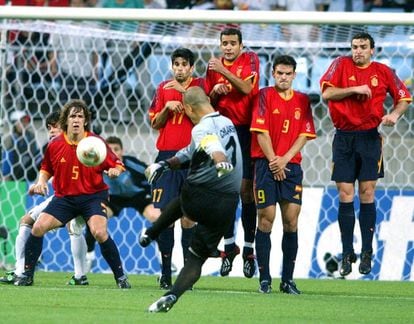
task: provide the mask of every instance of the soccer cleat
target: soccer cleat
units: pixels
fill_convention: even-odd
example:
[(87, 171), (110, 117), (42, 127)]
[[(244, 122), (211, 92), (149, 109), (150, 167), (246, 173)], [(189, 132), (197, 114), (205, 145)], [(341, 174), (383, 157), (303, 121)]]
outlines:
[(170, 276), (165, 275), (161, 275), (158, 279), (159, 284), (160, 288), (160, 289), (165, 290), (170, 290), (172, 287), (172, 281)]
[(4, 276), (0, 277), (0, 282), (2, 283), (9, 284), (13, 284), (15, 281), (17, 277), (17, 275), (13, 272), (15, 271), (7, 271)]
[(83, 286), (85, 285), (89, 285), (89, 283), (87, 277), (84, 275), (79, 278), (75, 278), (74, 274), (68, 282), (67, 285), (76, 286), (74, 285), (79, 285)]
[(271, 293), (272, 289), (271, 282), (268, 280), (262, 280), (260, 283), (259, 290), (258, 290), (260, 293), (267, 294)]
[(252, 254), (248, 255), (243, 255), (243, 270), (244, 276), (248, 278), (252, 278), (255, 274), (256, 270), (255, 261), (255, 256)]
[(149, 312), (153, 313), (164, 312), (168, 312), (173, 306), (176, 302), (177, 301), (177, 297), (176, 296), (172, 294), (168, 294), (168, 295), (162, 297), (155, 302), (151, 305), (149, 306), (148, 311)]
[(301, 294), (301, 291), (297, 289), (295, 282), (292, 280), (288, 280), (290, 281), (282, 282), (280, 284), (280, 291), (287, 294), (297, 295)]
[(123, 276), (117, 279), (116, 280), (117, 286), (121, 289), (129, 289), (131, 288), (131, 284), (130, 284), (126, 275), (123, 275)]
[(240, 254), (240, 248), (236, 245), (233, 251), (229, 252), (223, 252), (221, 253), (222, 263), (220, 271), (220, 275), (223, 276), (228, 276), (232, 269), (232, 266), (234, 258), (239, 254)]
[(351, 273), (352, 271), (352, 263), (355, 263), (356, 261), (356, 256), (354, 252), (347, 254), (343, 257), (343, 258), (340, 270), (339, 272), (341, 276), (345, 276)]
[(15, 282), (14, 280), (14, 285), (17, 286), (32, 286), (33, 284), (33, 277), (29, 276), (21, 275), (23, 276), (20, 276), (16, 277)]
[(145, 228), (143, 228), (139, 237), (139, 243), (142, 247), (146, 247), (153, 241), (146, 233), (147, 229)]
[(372, 255), (372, 251), (365, 251), (361, 252), (361, 258), (359, 267), (359, 271), (360, 273), (365, 275), (370, 273), (371, 271), (371, 265)]

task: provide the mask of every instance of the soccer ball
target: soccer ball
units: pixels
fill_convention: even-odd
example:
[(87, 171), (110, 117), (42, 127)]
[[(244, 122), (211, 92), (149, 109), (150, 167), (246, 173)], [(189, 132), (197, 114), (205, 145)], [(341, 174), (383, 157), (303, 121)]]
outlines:
[(84, 165), (90, 167), (97, 166), (101, 164), (105, 160), (107, 153), (107, 148), (105, 142), (101, 139), (97, 137), (93, 136), (89, 136), (82, 139), (78, 144), (76, 152), (78, 160)]

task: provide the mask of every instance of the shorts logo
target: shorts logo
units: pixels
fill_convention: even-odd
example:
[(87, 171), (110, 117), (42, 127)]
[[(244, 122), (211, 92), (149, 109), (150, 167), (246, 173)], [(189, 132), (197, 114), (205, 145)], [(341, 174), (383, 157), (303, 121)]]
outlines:
[(299, 192), (298, 193), (302, 192), (302, 186), (298, 185), (296, 185), (295, 188), (295, 192)]
[(371, 79), (371, 84), (373, 87), (377, 87), (378, 85), (378, 80), (377, 76), (373, 76)]

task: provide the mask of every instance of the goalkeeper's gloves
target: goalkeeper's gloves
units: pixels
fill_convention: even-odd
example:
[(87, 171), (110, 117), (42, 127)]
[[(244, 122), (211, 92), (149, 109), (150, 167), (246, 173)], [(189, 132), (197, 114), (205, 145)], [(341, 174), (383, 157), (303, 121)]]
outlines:
[(164, 172), (170, 169), (170, 164), (166, 161), (159, 161), (161, 162), (154, 163), (147, 167), (145, 171), (145, 175), (147, 179), (149, 184), (152, 184), (159, 179)]
[(232, 172), (233, 168), (234, 168), (232, 164), (228, 162), (219, 162), (215, 165), (218, 176), (218, 177), (222, 177), (222, 176), (227, 174), (231, 172)]

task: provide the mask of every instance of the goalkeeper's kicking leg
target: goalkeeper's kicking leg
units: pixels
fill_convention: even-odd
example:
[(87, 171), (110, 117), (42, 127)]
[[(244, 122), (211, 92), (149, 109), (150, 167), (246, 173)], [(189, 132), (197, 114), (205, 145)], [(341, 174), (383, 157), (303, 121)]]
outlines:
[[(150, 312), (165, 312), (170, 310), (184, 292), (190, 289), (197, 281), (200, 278), (202, 266), (208, 257), (217, 257), (220, 255), (217, 250), (218, 245), (224, 234), (232, 221), (232, 216), (237, 208), (238, 200), (238, 195), (236, 192), (229, 194), (206, 190), (202, 187), (192, 186), (185, 184), (182, 189), (181, 198), (182, 209), (189, 218), (198, 223), (195, 226), (189, 251), (188, 259), (171, 289), (163, 296), (151, 305), (148, 310)], [(143, 244), (142, 236), (139, 243)], [(169, 205), (173, 207), (177, 208), (177, 205)], [(171, 211), (169, 207), (166, 211)]]

